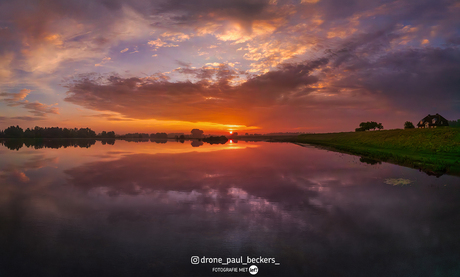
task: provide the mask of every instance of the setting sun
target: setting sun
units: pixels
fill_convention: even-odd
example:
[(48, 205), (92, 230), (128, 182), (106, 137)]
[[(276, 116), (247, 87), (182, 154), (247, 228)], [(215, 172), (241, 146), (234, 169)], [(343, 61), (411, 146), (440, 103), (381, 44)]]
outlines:
[(229, 131), (230, 134), (233, 134), (233, 131)]

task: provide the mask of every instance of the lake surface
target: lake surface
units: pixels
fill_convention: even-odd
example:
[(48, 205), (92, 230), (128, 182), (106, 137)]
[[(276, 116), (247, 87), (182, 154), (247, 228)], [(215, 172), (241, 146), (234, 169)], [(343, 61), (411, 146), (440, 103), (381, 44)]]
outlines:
[[(460, 177), (445, 175), (437, 178), (416, 170), (339, 153), (287, 143), (243, 142), (212, 145), (195, 142), (169, 142), (82, 141), (59, 148), (59, 143), (21, 145), (12, 143), (0, 147), (0, 276), (253, 276), (246, 269), (253, 264), (258, 267), (258, 276), (460, 276)], [(242, 258), (239, 264), (202, 263), (203, 257), (210, 258)], [(235, 268), (239, 273), (215, 272), (224, 268)], [(258, 259), (243, 266), (248, 257)], [(198, 256), (199, 264), (192, 264), (193, 256)]]

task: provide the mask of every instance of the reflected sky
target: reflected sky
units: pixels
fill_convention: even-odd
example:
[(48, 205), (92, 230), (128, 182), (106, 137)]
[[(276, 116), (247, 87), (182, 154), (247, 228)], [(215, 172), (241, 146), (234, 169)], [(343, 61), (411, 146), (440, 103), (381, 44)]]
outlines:
[(460, 178), (453, 176), (431, 177), (417, 170), (384, 163), (377, 163), (358, 157), (288, 143), (242, 142), (220, 145), (194, 145), (190, 142), (140, 143), (117, 140), (114, 145), (97, 142), (89, 148), (36, 149), (23, 147), (16, 152), (0, 147), (0, 275), (11, 276), (168, 276), (213, 276), (211, 265), (190, 265), (190, 257), (194, 255), (212, 257), (274, 257), (281, 265), (259, 265), (259, 273), (265, 276), (411, 276), (452, 276), (459, 273), (460, 227)]

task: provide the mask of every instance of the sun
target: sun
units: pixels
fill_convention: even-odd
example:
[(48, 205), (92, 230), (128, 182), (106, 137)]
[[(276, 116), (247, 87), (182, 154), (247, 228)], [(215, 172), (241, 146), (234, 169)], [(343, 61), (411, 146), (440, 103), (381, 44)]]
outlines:
[(229, 131), (230, 134), (233, 134), (233, 131)]

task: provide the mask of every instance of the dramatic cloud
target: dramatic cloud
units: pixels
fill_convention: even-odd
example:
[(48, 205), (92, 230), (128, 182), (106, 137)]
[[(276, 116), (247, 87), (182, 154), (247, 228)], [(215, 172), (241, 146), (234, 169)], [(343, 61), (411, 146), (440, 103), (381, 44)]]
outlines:
[(129, 118), (195, 121), (209, 121), (227, 124), (231, 123), (248, 125), (261, 124), (268, 128), (275, 118), (282, 121), (299, 123), (298, 116), (315, 117), (314, 113), (329, 114), (324, 109), (353, 115), (357, 109), (378, 113), (392, 110), (401, 113), (417, 113), (424, 114), (428, 109), (444, 110), (458, 110), (460, 102), (458, 91), (460, 87), (460, 50), (453, 48), (427, 48), (415, 50), (400, 51), (383, 55), (378, 58), (356, 58), (357, 51), (352, 45), (314, 61), (279, 66), (277, 70), (251, 77), (236, 85), (229, 83), (239, 75), (237, 71), (224, 64), (215, 67), (207, 65), (201, 68), (180, 67), (174, 71), (192, 77), (195, 81), (176, 82), (153, 80), (146, 78), (123, 78), (111, 76), (103, 82), (96, 82), (87, 78), (80, 79), (70, 86), (66, 101), (96, 110), (118, 112)]
[[(14, 106), (20, 108), (15, 114), (2, 116), (10, 118), (24, 116), (19, 112), (24, 108), (36, 116), (59, 112), (54, 105), (41, 104), (51, 98), (60, 105), (64, 117), (75, 117), (75, 105), (103, 113), (112, 112), (116, 116), (93, 118), (117, 122), (144, 120), (153, 119), (257, 126), (267, 130), (342, 131), (353, 129), (362, 120), (383, 121), (385, 127), (401, 127), (405, 120), (417, 120), (429, 113), (440, 113), (450, 119), (460, 118), (459, 75), (460, 27), (460, 4), (454, 0), (400, 0), (350, 1), (326, 0), (201, 0), (197, 1), (171, 0), (60, 1), (54, 0), (38, 1), (0, 1), (0, 84), (2, 105), (11, 111)], [(16, 93), (25, 87), (37, 92), (48, 91), (35, 102), (25, 101), (26, 92)], [(82, 116), (89, 115), (88, 111), (79, 110)], [(65, 80), (65, 87), (59, 86), (61, 80)]]
[(310, 92), (302, 88), (317, 82), (318, 78), (310, 75), (312, 71), (328, 63), (326, 58), (303, 65), (285, 65), (275, 71), (259, 76), (252, 77), (240, 85), (233, 86), (228, 83), (236, 76), (237, 72), (226, 65), (221, 64), (217, 67), (207, 66), (198, 69), (186, 68), (178, 68), (177, 72), (195, 77), (197, 81), (172, 82), (165, 80), (150, 78), (124, 78), (111, 76), (104, 80), (85, 78), (77, 80), (69, 86), (68, 97), (64, 100), (93, 110), (117, 112), (127, 117), (141, 119), (154, 119), (215, 122), (225, 124), (239, 124), (252, 125), (253, 116), (252, 109), (273, 107), (296, 101)]

